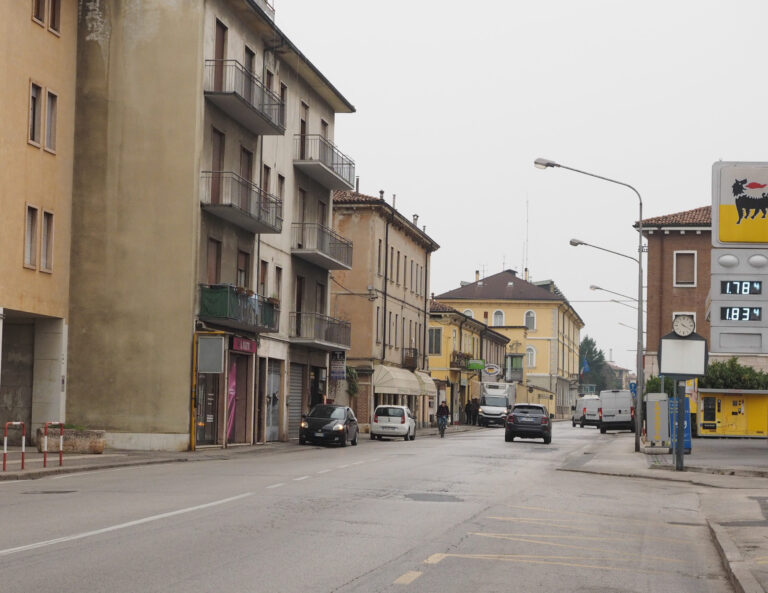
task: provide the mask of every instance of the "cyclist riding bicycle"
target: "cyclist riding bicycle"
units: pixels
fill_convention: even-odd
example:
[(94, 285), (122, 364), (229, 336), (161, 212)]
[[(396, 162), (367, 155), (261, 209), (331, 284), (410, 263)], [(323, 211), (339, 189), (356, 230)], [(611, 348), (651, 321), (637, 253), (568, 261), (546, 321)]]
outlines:
[(443, 437), (445, 429), (447, 425), (449, 414), (450, 416), (450, 411), (445, 401), (442, 401), (439, 406), (436, 413), (438, 425), (441, 437)]

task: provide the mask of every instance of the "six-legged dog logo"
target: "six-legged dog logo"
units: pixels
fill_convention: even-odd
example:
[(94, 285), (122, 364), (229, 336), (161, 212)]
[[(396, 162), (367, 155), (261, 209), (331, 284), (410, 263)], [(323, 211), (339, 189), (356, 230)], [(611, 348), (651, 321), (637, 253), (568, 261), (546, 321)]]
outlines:
[[(763, 193), (758, 197), (751, 196), (746, 193), (746, 190), (753, 190), (766, 188), (768, 184), (762, 184), (755, 182), (747, 183), (747, 179), (740, 180), (736, 179), (732, 185), (732, 189), (738, 214), (737, 224), (740, 224), (743, 219), (755, 219), (760, 211), (764, 220), (768, 211), (768, 193)], [(753, 214), (749, 217), (750, 212)]]

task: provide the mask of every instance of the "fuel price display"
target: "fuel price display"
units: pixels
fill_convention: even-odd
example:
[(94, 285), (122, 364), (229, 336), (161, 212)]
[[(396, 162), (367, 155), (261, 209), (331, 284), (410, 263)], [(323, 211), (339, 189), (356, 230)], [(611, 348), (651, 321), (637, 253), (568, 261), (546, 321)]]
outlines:
[(720, 307), (720, 320), (737, 321), (762, 321), (762, 307), (736, 306), (731, 307)]
[(762, 294), (762, 280), (732, 280), (722, 281), (721, 279), (721, 294), (728, 295), (758, 295)]

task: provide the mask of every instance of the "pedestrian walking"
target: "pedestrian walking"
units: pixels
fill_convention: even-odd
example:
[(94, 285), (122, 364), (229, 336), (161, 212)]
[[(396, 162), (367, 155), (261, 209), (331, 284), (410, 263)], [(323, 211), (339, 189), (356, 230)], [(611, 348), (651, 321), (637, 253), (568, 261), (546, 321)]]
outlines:
[(472, 424), (472, 405), (470, 401), (467, 401), (466, 405), (465, 406), (465, 422), (468, 426)]
[(473, 398), (471, 403), (472, 417), (472, 424), (476, 426), (478, 421), (479, 407), (479, 403), (477, 398)]

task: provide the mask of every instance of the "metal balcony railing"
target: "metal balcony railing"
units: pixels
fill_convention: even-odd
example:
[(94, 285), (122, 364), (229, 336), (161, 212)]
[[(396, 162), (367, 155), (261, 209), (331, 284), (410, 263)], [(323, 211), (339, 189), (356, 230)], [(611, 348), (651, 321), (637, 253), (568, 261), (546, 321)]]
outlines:
[(451, 354), (451, 359), (450, 366), (453, 368), (459, 368), (463, 369), (466, 368), (467, 364), (471, 357), (469, 354), (463, 352), (457, 351), (453, 351)]
[(320, 135), (300, 135), (295, 135), (294, 144), (294, 161), (315, 161), (320, 162), (342, 179), (350, 188), (355, 186), (355, 162), (345, 155), (332, 143)]
[[(270, 125), (276, 128), (275, 132), (282, 134), (285, 130), (285, 106), (278, 95), (266, 88), (262, 82), (252, 73), (236, 60), (211, 60), (205, 60), (204, 85), (204, 91), (208, 94), (234, 94), (247, 104), (250, 108), (258, 112), (263, 119)], [(259, 128), (258, 133), (267, 133)], [(226, 111), (228, 105), (221, 105)], [(240, 115), (237, 111), (234, 115)]]
[[(206, 206), (210, 206), (213, 212), (253, 232), (266, 233), (280, 233), (282, 229), (282, 201), (277, 197), (264, 191), (256, 185), (232, 172), (203, 171), (201, 182), (201, 202)], [(234, 208), (236, 212), (226, 212)], [(223, 209), (215, 207), (228, 207)]]
[(419, 358), (418, 349), (414, 348), (403, 348), (403, 359), (402, 364), (404, 368), (412, 370), (417, 369), (419, 365)]
[(350, 322), (336, 319), (319, 313), (291, 312), (289, 318), (290, 334), (291, 338), (314, 342), (320, 345), (349, 348), (351, 343), (351, 326)]
[[(305, 252), (310, 251), (315, 251), (340, 264), (345, 268), (350, 268), (352, 264), (352, 242), (346, 239), (331, 229), (318, 223), (292, 223), (292, 250)], [(329, 269), (339, 269), (332, 265)]]
[(279, 331), (279, 306), (262, 296), (242, 288), (227, 284), (200, 285), (200, 300), (199, 319), (223, 326), (254, 332), (270, 333)]

